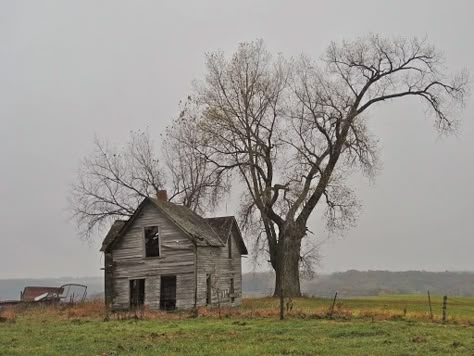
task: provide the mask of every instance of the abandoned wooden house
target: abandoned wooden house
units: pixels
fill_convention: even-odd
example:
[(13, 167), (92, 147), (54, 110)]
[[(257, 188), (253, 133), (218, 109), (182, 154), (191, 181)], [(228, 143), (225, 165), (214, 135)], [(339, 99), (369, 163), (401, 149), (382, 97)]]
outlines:
[(156, 198), (145, 198), (128, 221), (117, 220), (112, 225), (103, 242), (101, 250), (105, 256), (105, 301), (112, 310), (122, 310), (144, 306), (154, 309), (170, 310), (175, 309), (187, 309), (200, 306), (213, 305), (235, 306), (241, 303), (241, 256), (248, 254), (237, 223), (233, 216), (210, 218), (204, 218), (184, 206), (168, 202), (166, 192), (161, 190)]

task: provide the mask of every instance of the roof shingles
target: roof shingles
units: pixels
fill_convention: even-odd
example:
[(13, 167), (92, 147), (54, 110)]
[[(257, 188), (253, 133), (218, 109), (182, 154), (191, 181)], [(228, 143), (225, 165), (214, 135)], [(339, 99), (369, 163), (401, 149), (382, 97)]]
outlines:
[(206, 221), (207, 220), (200, 216), (190, 209), (184, 206), (165, 201), (161, 201), (151, 198), (149, 198), (156, 206), (166, 213), (171, 220), (191, 236), (195, 240), (198, 245), (222, 246), (226, 243), (221, 241), (219, 236)]

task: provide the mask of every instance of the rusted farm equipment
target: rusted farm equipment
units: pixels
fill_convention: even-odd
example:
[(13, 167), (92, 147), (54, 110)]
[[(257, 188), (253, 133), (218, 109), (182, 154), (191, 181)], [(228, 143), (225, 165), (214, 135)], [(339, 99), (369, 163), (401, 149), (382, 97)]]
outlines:
[(20, 300), (16, 300), (0, 301), (0, 307), (5, 306), (23, 304), (30, 304), (32, 305), (39, 304), (43, 305), (48, 304), (75, 304), (84, 302), (87, 296), (87, 286), (85, 285), (73, 283), (68, 283), (59, 287), (37, 286), (27, 286), (20, 294)]

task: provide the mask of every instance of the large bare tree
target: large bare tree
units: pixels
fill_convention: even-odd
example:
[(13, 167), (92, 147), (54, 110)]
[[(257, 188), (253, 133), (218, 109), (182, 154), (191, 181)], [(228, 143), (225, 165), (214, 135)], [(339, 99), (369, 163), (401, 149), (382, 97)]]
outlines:
[[(129, 139), (123, 146), (115, 147), (96, 139), (93, 151), (80, 162), (77, 179), (72, 185), (69, 199), (71, 211), (84, 237), (109, 226), (114, 219), (129, 219), (144, 197), (155, 197), (160, 190), (167, 190), (169, 199), (202, 213), (212, 210), (218, 202), (218, 197), (226, 191), (226, 182), (214, 173), (215, 169), (195, 151), (190, 150), (188, 145), (183, 146), (180, 139), (183, 135), (191, 139), (195, 132), (190, 125), (182, 125), (178, 128), (171, 127), (163, 139), (161, 152), (156, 149), (148, 131), (131, 132)], [(163, 163), (158, 157), (164, 157)]]
[(242, 200), (242, 214), (244, 221), (257, 223), (264, 233), (260, 234), (269, 253), (270, 261), (276, 273), (275, 295), (300, 296), (300, 270), (303, 256), (301, 248), (304, 239), (312, 239), (307, 227), (308, 219), (317, 208), (324, 206), (328, 227), (332, 229), (344, 228), (354, 223), (359, 205), (352, 191), (346, 184), (347, 174), (356, 169), (372, 175), (377, 163), (376, 145), (368, 129), (366, 115), (374, 106), (390, 100), (414, 98), (425, 104), (439, 131), (450, 132), (456, 123), (451, 116), (452, 110), (461, 106), (467, 90), (467, 74), (463, 73), (450, 77), (446, 77), (442, 55), (424, 40), (397, 38), (393, 39), (371, 35), (354, 41), (331, 44), (320, 61), (314, 61), (303, 56), (296, 60), (286, 60), (281, 55), (274, 57), (266, 50), (262, 41), (240, 44), (236, 52), (228, 59), (222, 52), (208, 54), (206, 77), (197, 83), (188, 105), (180, 117), (181, 123), (189, 122), (199, 130), (199, 142), (193, 142), (192, 148), (214, 166), (218, 173), (236, 172), (246, 187)]

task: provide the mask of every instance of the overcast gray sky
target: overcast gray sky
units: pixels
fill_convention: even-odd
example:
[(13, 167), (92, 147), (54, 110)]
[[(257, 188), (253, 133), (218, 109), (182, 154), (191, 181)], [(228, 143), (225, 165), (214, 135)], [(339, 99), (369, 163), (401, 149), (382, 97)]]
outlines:
[[(221, 49), (228, 53), (235, 50), (238, 42), (263, 38), (270, 50), (292, 57), (302, 52), (318, 58), (331, 40), (351, 39), (371, 32), (387, 35), (428, 37), (431, 42), (444, 51), (451, 69), (466, 68), (474, 73), (474, 29), (472, 1), (362, 1), (121, 1), (117, 0), (103, 1), (0, 1), (0, 278), (101, 275), (100, 237), (89, 243), (81, 241), (66, 209), (68, 186), (74, 178), (79, 159), (91, 150), (94, 135), (116, 142), (126, 139), (129, 131), (148, 127), (156, 138), (177, 112), (177, 103), (189, 92), (191, 80), (203, 76), (205, 52)], [(347, 232), (343, 238), (333, 237), (322, 246), (322, 273), (349, 269), (428, 270), (474, 270), (474, 135), (472, 97), (461, 116), (463, 125), (457, 136), (440, 138), (420, 107), (409, 101), (386, 105), (371, 113), (372, 131), (379, 137), (383, 169), (372, 184), (356, 176), (353, 181), (364, 208), (357, 227)], [(313, 217), (310, 228), (324, 241), (327, 237), (319, 218)]]

